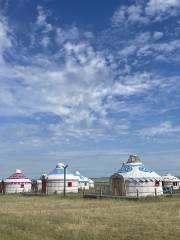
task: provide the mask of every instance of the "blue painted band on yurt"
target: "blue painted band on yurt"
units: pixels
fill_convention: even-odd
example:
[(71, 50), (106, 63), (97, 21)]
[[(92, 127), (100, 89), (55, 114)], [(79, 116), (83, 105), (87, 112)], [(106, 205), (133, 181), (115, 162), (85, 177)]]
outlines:
[(125, 173), (133, 171), (132, 170), (132, 166), (128, 165), (123, 165), (121, 169), (118, 170), (118, 173)]
[(63, 168), (61, 169), (56, 169), (58, 168), (55, 169), (48, 174), (64, 174), (64, 169)]
[(147, 172), (151, 173), (152, 171), (152, 170), (144, 166), (144, 164), (142, 164), (139, 168), (139, 170), (143, 172)]

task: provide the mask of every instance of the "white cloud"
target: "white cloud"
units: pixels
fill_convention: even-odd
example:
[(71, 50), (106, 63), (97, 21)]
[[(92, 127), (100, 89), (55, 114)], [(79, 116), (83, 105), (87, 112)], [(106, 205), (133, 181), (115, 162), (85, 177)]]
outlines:
[[(116, 55), (110, 54), (104, 49), (100, 51), (94, 48), (89, 40), (79, 40), (81, 32), (77, 27), (72, 26), (67, 29), (52, 27), (55, 34), (53, 39), (58, 45), (56, 54), (42, 52), (39, 54), (28, 55), (25, 51), (19, 55), (19, 53), (11, 43), (10, 39), (7, 34), (8, 28), (7, 24), (2, 26), (4, 34), (0, 35), (4, 42), (2, 49), (6, 49), (10, 46), (14, 47), (15, 56), (26, 63), (25, 64), (11, 63), (5, 63), (0, 66), (0, 77), (1, 81), (0, 98), (0, 116), (27, 117), (33, 117), (39, 114), (47, 114), (58, 117), (59, 123), (47, 123), (45, 130), (55, 142), (64, 137), (68, 143), (70, 138), (87, 139), (110, 139), (122, 135), (128, 134), (130, 125), (130, 118), (125, 122), (123, 118), (118, 116), (112, 117), (111, 114), (118, 113), (127, 114), (128, 116), (139, 115), (148, 111), (142, 102), (133, 102), (133, 98), (139, 98), (143, 96), (143, 100), (148, 101), (149, 106), (152, 102), (158, 102), (162, 92), (169, 94), (174, 91), (173, 87), (176, 79), (162, 77), (146, 71), (136, 72), (132, 73), (133, 64), (129, 64), (128, 57), (132, 56), (136, 56), (137, 65), (141, 62), (138, 60), (145, 56), (154, 54), (157, 58), (156, 52), (161, 52), (171, 54), (180, 46), (179, 41), (175, 40), (168, 43), (156, 41), (163, 37), (163, 33), (158, 31), (154, 32), (150, 31), (135, 35), (133, 39), (125, 41), (124, 48), (119, 48), (117, 60)], [(48, 27), (47, 16), (42, 7), (38, 7), (39, 14), (37, 20), (38, 27), (44, 29), (40, 34), (41, 44), (44, 48), (48, 47), (51, 41), (48, 31), (52, 29)], [(137, 6), (123, 8), (125, 12), (123, 17), (128, 17), (128, 21), (144, 21), (143, 9)], [(151, 96), (152, 92), (158, 88), (159, 92), (155, 98)], [(125, 61), (124, 71), (119, 65), (118, 61)], [(39, 132), (34, 132), (33, 137), (37, 142), (37, 136)], [(9, 44), (5, 44), (6, 40)]]
[(60, 27), (56, 28), (56, 39), (55, 39), (57, 44), (60, 45), (66, 41), (77, 40), (79, 39), (80, 34), (79, 30), (76, 26), (72, 26), (65, 30), (61, 28)]
[(180, 131), (180, 125), (176, 126), (173, 126), (171, 122), (167, 121), (162, 123), (158, 126), (153, 127), (145, 128), (139, 131), (139, 134), (145, 137), (152, 137), (164, 135), (167, 135), (175, 133), (179, 133)]
[(48, 36), (44, 36), (42, 40), (41, 41), (42, 46), (46, 47), (44, 48), (48, 47), (48, 46), (50, 42), (50, 38)]
[[(49, 59), (48, 66), (38, 65), (32, 62), (41, 63), (41, 56), (36, 58), (29, 58), (29, 66), (23, 66), (19, 65), (13, 66), (0, 67), (1, 87), (0, 93), (1, 99), (1, 115), (14, 116), (32, 116), (39, 113), (47, 113), (55, 115), (61, 118), (62, 123), (50, 129), (59, 129), (60, 135), (74, 136), (93, 138), (101, 138), (109, 135), (110, 128), (113, 132), (114, 121), (108, 117), (109, 106), (103, 101), (109, 97), (128, 97), (146, 92), (155, 87), (156, 83), (152, 79), (151, 75), (147, 74), (142, 74), (123, 76), (119, 76), (115, 82), (114, 79), (118, 72), (113, 72), (110, 66), (107, 65), (106, 59), (103, 53), (96, 51), (87, 43), (73, 44), (69, 42), (64, 45), (64, 62), (59, 63), (53, 59)], [(115, 123), (119, 130), (117, 134), (124, 134), (128, 131), (123, 123)], [(124, 112), (126, 108), (122, 107), (118, 112)], [(44, 63), (47, 60), (43, 59)]]
[(4, 17), (0, 16), (0, 63), (4, 62), (3, 61), (3, 54), (5, 50), (9, 49), (12, 45), (9, 35), (8, 31), (9, 33), (9, 31), (6, 19)]
[(158, 40), (162, 38), (164, 34), (162, 33), (164, 32), (154, 32), (153, 34), (153, 38), (156, 40)]
[(136, 5), (124, 6), (123, 6), (116, 10), (112, 17), (112, 22), (114, 26), (124, 25), (125, 26), (127, 24), (135, 24), (140, 23), (144, 24), (148, 22), (148, 19), (144, 16), (144, 12), (143, 7), (142, 5), (134, 4)]
[(180, 1), (178, 0), (150, 0), (147, 4), (146, 9), (146, 13), (149, 15), (154, 15), (164, 13), (168, 14), (166, 13), (174, 14), (178, 12), (178, 8), (180, 8)]
[(162, 21), (171, 17), (177, 16), (179, 13), (180, 5), (180, 1), (178, 0), (150, 0), (148, 1), (137, 1), (128, 6), (122, 6), (114, 12), (113, 16), (112, 17), (112, 24), (117, 27), (118, 26), (125, 27), (123, 26), (128, 26), (132, 24), (147, 24), (159, 21)]
[(38, 14), (36, 22), (38, 26), (44, 28), (43, 31), (45, 32), (49, 32), (53, 30), (53, 26), (49, 23), (47, 21), (48, 14), (46, 14), (42, 6), (38, 6), (37, 8)]

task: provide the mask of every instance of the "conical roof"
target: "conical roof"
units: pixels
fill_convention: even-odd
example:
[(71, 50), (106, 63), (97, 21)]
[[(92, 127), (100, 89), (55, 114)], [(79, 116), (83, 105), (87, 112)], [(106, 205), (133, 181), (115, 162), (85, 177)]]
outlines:
[(122, 166), (116, 173), (123, 176), (125, 180), (134, 181), (132, 180), (143, 181), (152, 181), (156, 180), (160, 181), (162, 180), (161, 176), (156, 173), (151, 169), (150, 169), (145, 166), (137, 155), (130, 155), (128, 160), (125, 164), (124, 162)]
[(79, 182), (89, 182), (89, 179), (86, 177), (82, 175), (81, 175), (79, 171), (76, 171), (75, 174), (79, 179)]
[(16, 169), (15, 173), (14, 173), (8, 177), (5, 181), (6, 182), (21, 182), (26, 183), (24, 182), (28, 183), (31, 183), (31, 180), (26, 177), (21, 171), (22, 170)]
[[(65, 165), (62, 163), (58, 163), (54, 169), (47, 175), (47, 178), (50, 180), (56, 179), (57, 180), (64, 179), (64, 169), (66, 165)], [(67, 181), (69, 179), (77, 179), (78, 181), (78, 177), (70, 173), (69, 172), (66, 168), (66, 177)]]
[(127, 163), (138, 163), (142, 162), (138, 156), (136, 155), (130, 155), (128, 159)]
[(94, 183), (94, 181), (93, 180), (89, 178), (88, 181), (89, 179), (89, 183)]

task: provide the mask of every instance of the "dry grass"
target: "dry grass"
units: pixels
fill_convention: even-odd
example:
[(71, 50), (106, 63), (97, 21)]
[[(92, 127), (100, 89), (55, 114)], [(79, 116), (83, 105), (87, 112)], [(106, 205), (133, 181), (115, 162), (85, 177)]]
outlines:
[(12, 196), (0, 196), (0, 240), (15, 240), (19, 239), (24, 240), (72, 240), (102, 240), (117, 240), (162, 240), (180, 239), (180, 198), (148, 200), (144, 201), (106, 200), (92, 200), (77, 198), (70, 198), (64, 199), (58, 196), (44, 197), (32, 197)]

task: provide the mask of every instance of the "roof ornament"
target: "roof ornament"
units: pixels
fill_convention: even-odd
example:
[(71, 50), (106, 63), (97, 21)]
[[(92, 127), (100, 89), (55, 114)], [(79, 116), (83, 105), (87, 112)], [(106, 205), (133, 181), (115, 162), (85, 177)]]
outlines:
[(139, 163), (140, 162), (141, 163), (142, 162), (138, 156), (136, 155), (130, 155), (128, 160), (127, 163)]
[(56, 166), (56, 168), (64, 168), (65, 166), (66, 165), (62, 163), (58, 163)]
[(78, 170), (77, 172), (76, 170), (75, 175), (80, 176), (80, 172)]

